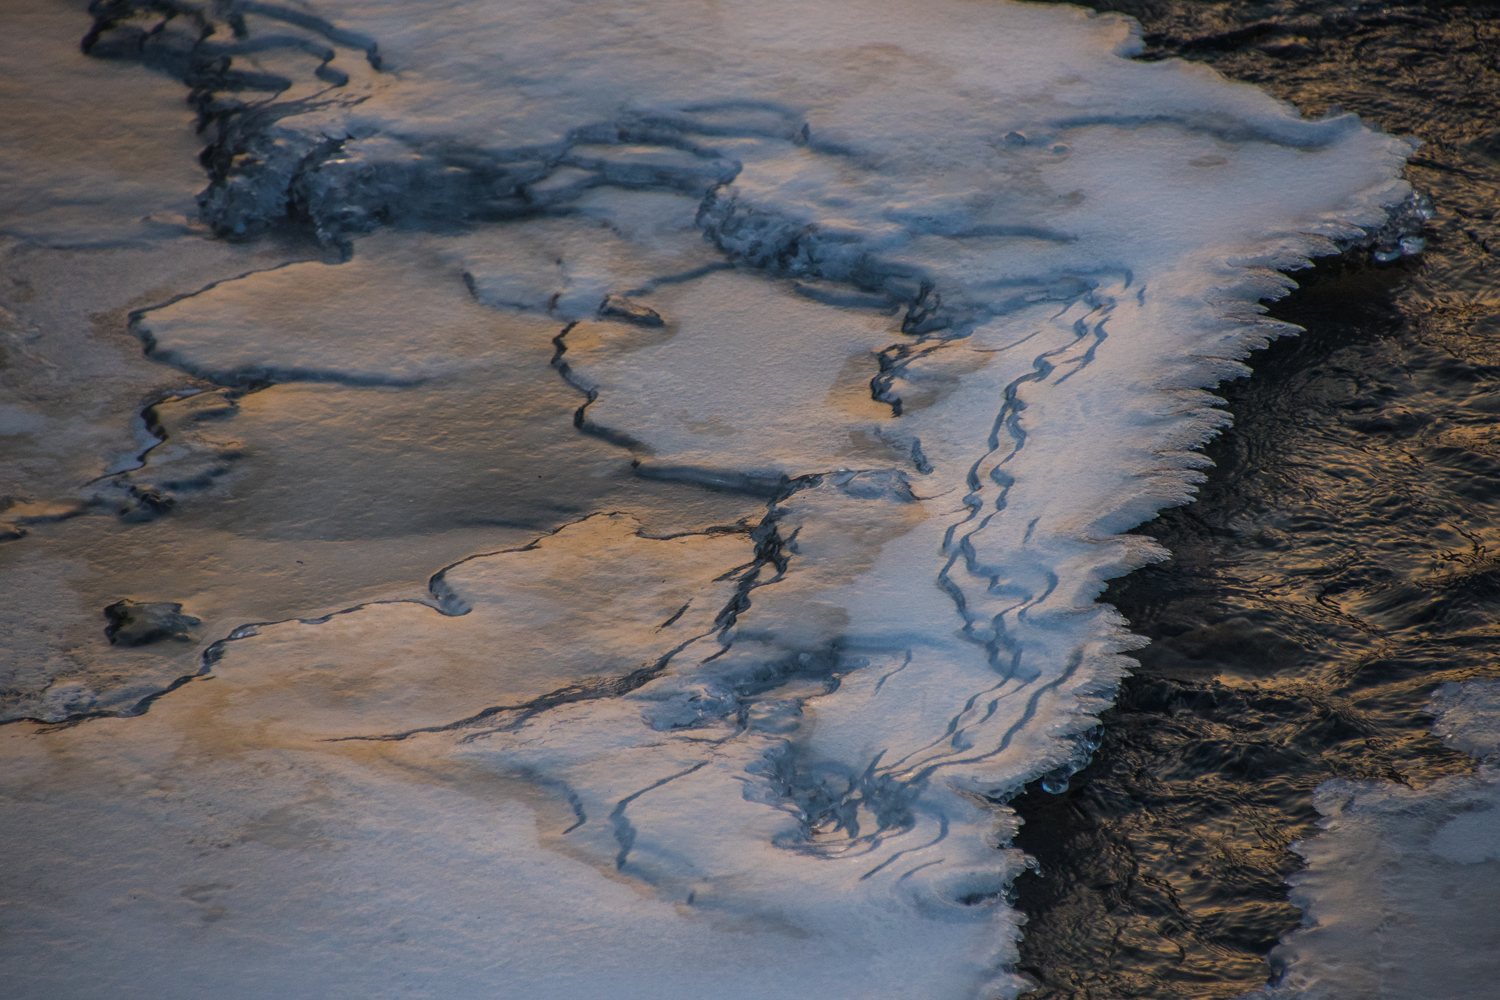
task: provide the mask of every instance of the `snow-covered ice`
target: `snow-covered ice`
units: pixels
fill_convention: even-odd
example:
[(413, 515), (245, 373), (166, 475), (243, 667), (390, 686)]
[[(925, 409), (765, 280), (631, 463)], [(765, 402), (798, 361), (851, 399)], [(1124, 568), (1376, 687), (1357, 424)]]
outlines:
[[(302, 31), (338, 53), (262, 113), (242, 115), (220, 148), (204, 217), (223, 233), (250, 233), (293, 212), (349, 258), (258, 270), (134, 312), (132, 326), (154, 359), (251, 395), (352, 407), (372, 393), (420, 392), (458, 418), (483, 395), (521, 390), (509, 352), (545, 350), (578, 407), (555, 433), (589, 435), (648, 477), (765, 496), (760, 523), (662, 535), (610, 510), (441, 570), (426, 602), (372, 603), (322, 618), (242, 625), (207, 651), (204, 676), (155, 702), (148, 713), (45, 735), (6, 731), (6, 855), (41, 841), (6, 877), (14, 908), (7, 960), (64, 940), (71, 958), (24, 972), (29, 991), (72, 996), (339, 996), (908, 997), (1011, 996), (1018, 917), (1003, 895), (1021, 865), (1004, 799), (1044, 772), (1077, 764), (1137, 641), (1098, 596), (1106, 581), (1163, 555), (1127, 529), (1192, 495), (1204, 441), (1227, 421), (1208, 390), (1283, 328), (1256, 305), (1290, 287), (1280, 272), (1377, 226), (1408, 191), (1397, 175), (1409, 146), (1345, 116), (1309, 122), (1261, 92), (1184, 63), (1135, 64), (1135, 26), (1075, 9), (947, 0), (928, 2), (324, 2), (316, 21), (267, 4), (240, 4), (251, 33)], [(235, 441), (285, 439), (265, 429), (285, 411), (202, 396), (175, 402), (184, 433), (128, 476), (164, 493), (228, 476)]]

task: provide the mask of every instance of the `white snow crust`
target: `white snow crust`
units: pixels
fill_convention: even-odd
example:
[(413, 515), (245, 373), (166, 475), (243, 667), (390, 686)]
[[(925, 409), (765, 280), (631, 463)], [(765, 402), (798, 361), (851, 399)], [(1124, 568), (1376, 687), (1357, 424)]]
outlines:
[[(1206, 460), (1194, 450), (1228, 421), (1207, 390), (1287, 327), (1261, 319), (1259, 301), (1285, 293), (1289, 269), (1378, 223), (1407, 192), (1397, 173), (1409, 147), (1346, 116), (1309, 122), (1261, 92), (1185, 63), (1137, 64), (1134, 24), (1073, 9), (985, 1), (327, 2), (320, 16), (380, 45), (383, 67), (273, 123), (260, 158), (208, 195), (204, 211), (231, 230), (301, 205), (329, 239), (352, 241), (348, 264), (298, 264), (222, 283), (135, 319), (154, 357), (230, 384), (268, 381), (435, 388), (506, 359), (485, 345), (486, 316), (511, 330), (548, 321), (557, 372), (580, 392), (576, 428), (629, 451), (639, 474), (764, 493), (768, 512), (755, 529), (647, 538), (628, 517), (600, 513), (521, 549), (475, 556), (435, 577), (432, 604), (373, 604), (324, 619), (244, 626), (211, 650), (211, 675), (159, 700), (145, 717), (8, 740), (6, 855), (44, 829), (47, 854), (13, 874), (21, 931), (0, 942), (11, 958), (42, 941), (69, 940), (75, 959), (26, 973), (35, 995), (115, 996), (144, 982), (152, 996), (393, 996), (946, 998), (1014, 995), (1018, 916), (1003, 895), (1021, 865), (1004, 799), (1044, 772), (1077, 764), (1137, 641), (1098, 596), (1106, 581), (1164, 555), (1126, 529), (1191, 496)], [(469, 210), (424, 233), (360, 235), (414, 205), (441, 216), (456, 190)], [(451, 269), (447, 286), (412, 280), (391, 245)]]

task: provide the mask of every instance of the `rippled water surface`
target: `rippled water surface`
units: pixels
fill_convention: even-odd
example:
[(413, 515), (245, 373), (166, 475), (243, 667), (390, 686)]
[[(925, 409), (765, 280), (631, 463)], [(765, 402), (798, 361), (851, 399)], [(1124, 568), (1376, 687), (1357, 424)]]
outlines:
[(1170, 511), (1139, 529), (1173, 550), (1173, 559), (1115, 582), (1107, 595), (1152, 642), (1105, 720), (1105, 745), (1064, 796), (1034, 790), (1014, 802), (1027, 824), (1016, 841), (1040, 860), (1042, 873), (1017, 880), (1018, 902), (1029, 918), (1021, 966), (1041, 984), (1040, 997), (1232, 997), (1262, 985), (1269, 973), (1264, 956), (1301, 918), (1282, 881), (1303, 864), (1286, 846), (1317, 831), (1310, 789), (1328, 778), (1383, 779), (1418, 785), (1472, 768), (1473, 760), (1438, 743), (1423, 709), (1437, 683), (1497, 675), (1500, 519), (1500, 293), (1496, 274), (1500, 88), (1500, 25), (1491, 6), (1435, 3), (1424, 6), (1148, 3), (1114, 6), (1142, 19), (1150, 59), (1182, 55), (1261, 85), (1313, 115), (1335, 104), (1426, 142), (1407, 174), (1436, 204), (1423, 255), (1383, 265), (1352, 253), (1297, 274), (1301, 288), (1271, 310), (1307, 331), (1256, 356), (1253, 377), (1224, 386), (1235, 427), (1207, 448), (1216, 464), (1195, 505)]

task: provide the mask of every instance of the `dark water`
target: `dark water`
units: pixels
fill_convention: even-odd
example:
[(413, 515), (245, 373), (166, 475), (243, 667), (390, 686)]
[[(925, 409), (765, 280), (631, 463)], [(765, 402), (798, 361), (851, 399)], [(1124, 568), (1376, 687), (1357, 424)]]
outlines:
[(1175, 553), (1171, 561), (1115, 582), (1107, 596), (1151, 642), (1107, 717), (1104, 746), (1063, 796), (1033, 789), (1013, 803), (1027, 822), (1017, 842), (1041, 861), (1042, 875), (1019, 879), (1016, 899), (1029, 918), (1021, 965), (1047, 997), (1229, 998), (1260, 987), (1272, 973), (1263, 956), (1300, 918), (1282, 883), (1301, 863), (1287, 845), (1317, 832), (1308, 792), (1327, 778), (1382, 779), (1419, 785), (1472, 766), (1431, 737), (1423, 708), (1438, 683), (1500, 675), (1500, 424), (1500, 288), (1495, 279), (1500, 237), (1494, 218), (1500, 181), (1500, 11), (1491, 5), (1441, 4), (1407, 7), (1172, 2), (1108, 5), (1142, 20), (1149, 58), (1180, 56), (1209, 62), (1228, 76), (1257, 83), (1315, 116), (1334, 104), (1425, 142), (1407, 176), (1437, 204), (1424, 255), (1384, 265), (1357, 251), (1298, 274), (1302, 288), (1271, 311), (1308, 331), (1258, 354), (1253, 377), (1222, 388), (1237, 424), (1208, 449), (1216, 465), (1196, 505), (1175, 510), (1140, 528)]

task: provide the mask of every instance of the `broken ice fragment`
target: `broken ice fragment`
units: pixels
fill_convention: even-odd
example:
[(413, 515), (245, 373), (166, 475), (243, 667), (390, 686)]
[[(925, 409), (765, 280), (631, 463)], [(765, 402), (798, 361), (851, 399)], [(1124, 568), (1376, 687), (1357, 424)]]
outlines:
[(1402, 255), (1415, 255), (1420, 253), (1425, 247), (1427, 242), (1425, 238), (1413, 236), (1401, 238), (1398, 244)]
[(135, 647), (169, 639), (181, 642), (192, 641), (191, 629), (201, 623), (200, 619), (182, 614), (182, 604), (165, 602), (139, 603), (127, 599), (108, 606), (103, 610), (110, 623), (104, 630), (112, 645)]
[(129, 523), (142, 523), (155, 520), (170, 512), (177, 502), (175, 497), (157, 490), (132, 487), (129, 492), (134, 504), (120, 512), (120, 520)]
[(1445, 745), (1462, 751), (1476, 758), (1500, 761), (1500, 680), (1474, 680), (1463, 684), (1448, 682), (1434, 692), (1429, 710), (1436, 716), (1433, 731), (1442, 737)]
[(662, 327), (664, 322), (661, 316), (651, 308), (624, 296), (618, 295), (609, 295), (599, 309), (600, 317), (619, 319), (641, 326), (652, 327)]

